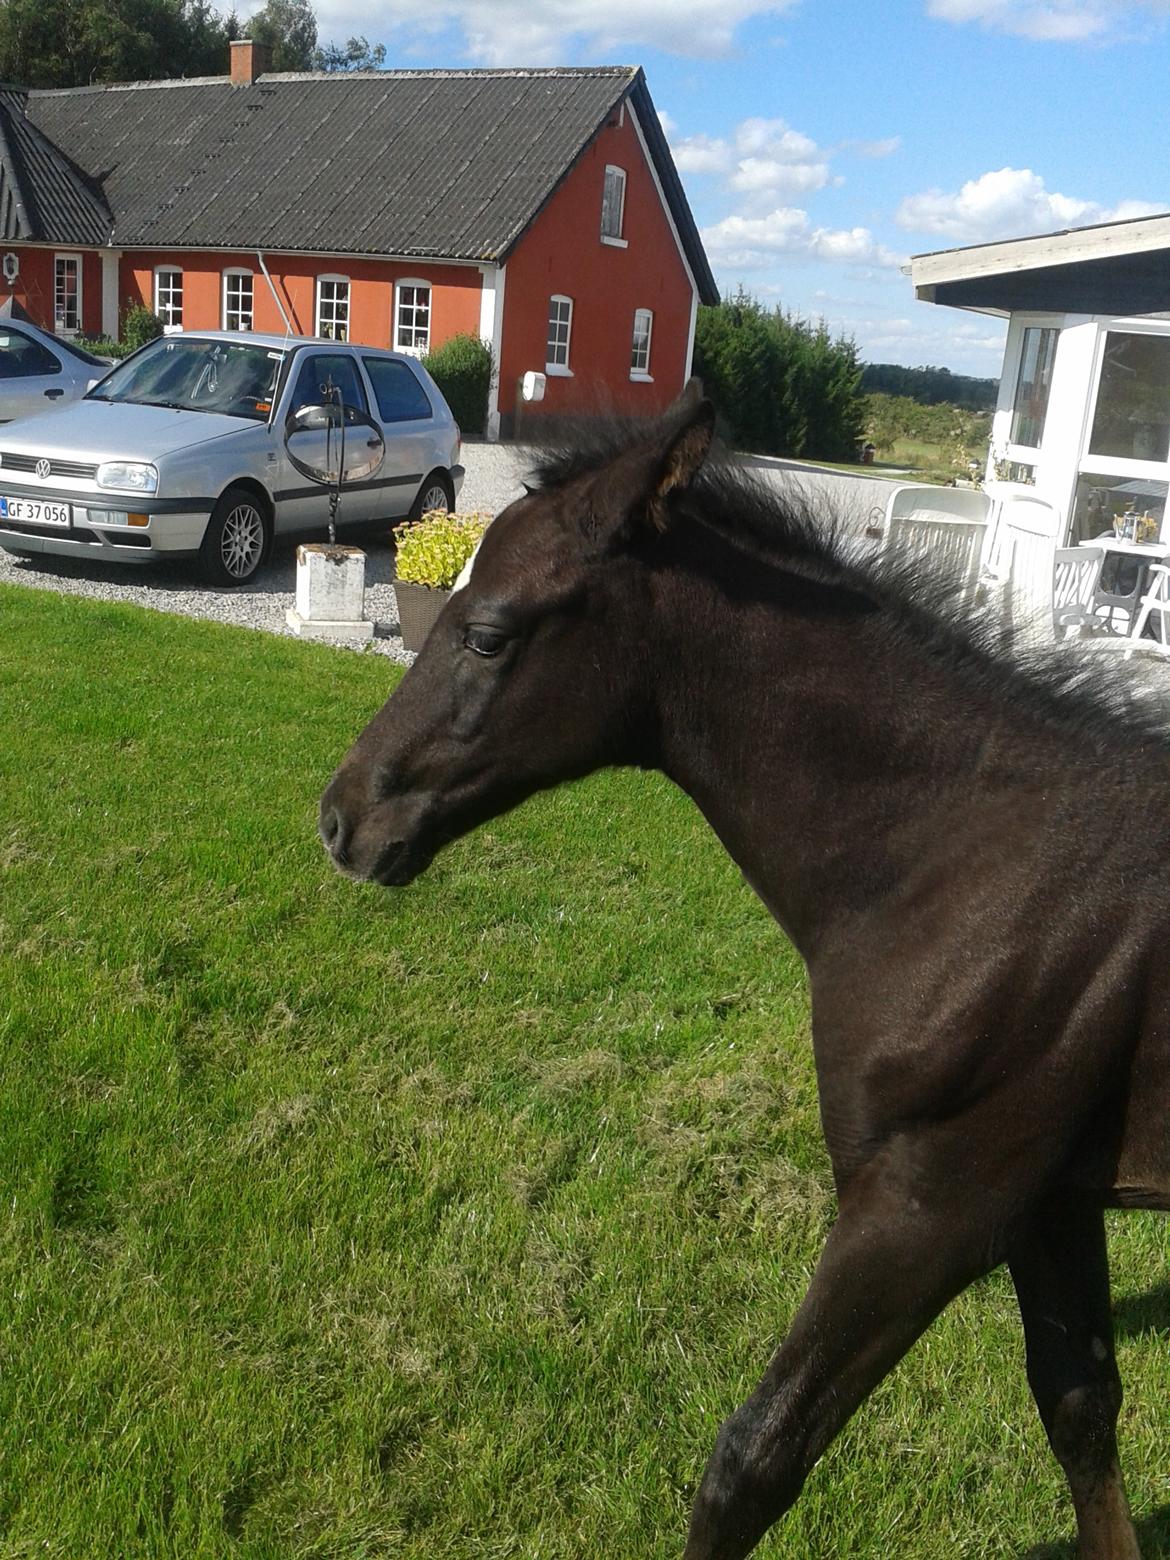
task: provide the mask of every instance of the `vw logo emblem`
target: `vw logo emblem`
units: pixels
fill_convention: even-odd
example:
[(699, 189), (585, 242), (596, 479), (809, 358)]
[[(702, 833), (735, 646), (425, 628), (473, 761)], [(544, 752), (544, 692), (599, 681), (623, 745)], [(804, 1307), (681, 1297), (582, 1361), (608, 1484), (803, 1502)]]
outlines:
[(51, 469), (49, 459), (41, 458), (36, 461), (35, 472), (37, 478), (43, 481), (49, 477)]

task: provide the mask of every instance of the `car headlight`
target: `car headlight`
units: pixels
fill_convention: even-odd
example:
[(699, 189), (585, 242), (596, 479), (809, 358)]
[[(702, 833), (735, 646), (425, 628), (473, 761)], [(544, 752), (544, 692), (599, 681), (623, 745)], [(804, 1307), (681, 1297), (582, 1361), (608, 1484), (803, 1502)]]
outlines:
[(100, 464), (95, 475), (98, 487), (153, 494), (158, 490), (158, 474), (155, 466), (147, 463), (113, 461)]

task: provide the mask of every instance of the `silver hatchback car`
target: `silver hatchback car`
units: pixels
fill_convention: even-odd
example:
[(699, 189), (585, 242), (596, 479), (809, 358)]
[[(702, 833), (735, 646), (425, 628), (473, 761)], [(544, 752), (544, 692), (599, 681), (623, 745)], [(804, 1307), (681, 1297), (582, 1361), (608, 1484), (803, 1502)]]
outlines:
[(110, 359), (97, 356), (66, 340), (56, 337), (27, 320), (16, 319), (0, 307), (0, 422), (32, 416), (78, 399), (110, 369)]
[(197, 559), (206, 578), (220, 585), (242, 585), (256, 573), (277, 534), (323, 530), (329, 518), (329, 492), (319, 483), (307, 482), (289, 456), (284, 437), (301, 410), (336, 397), (365, 415), (385, 437), (385, 456), (371, 477), (345, 486), (339, 517), (341, 523), (398, 518), (453, 506), (463, 478), (460, 432), (443, 397), (421, 364), (406, 355), (347, 343), (232, 331), (167, 335), (138, 350), (74, 405), (0, 428), (0, 546), (12, 553), (82, 556), (134, 562), (185, 557)]

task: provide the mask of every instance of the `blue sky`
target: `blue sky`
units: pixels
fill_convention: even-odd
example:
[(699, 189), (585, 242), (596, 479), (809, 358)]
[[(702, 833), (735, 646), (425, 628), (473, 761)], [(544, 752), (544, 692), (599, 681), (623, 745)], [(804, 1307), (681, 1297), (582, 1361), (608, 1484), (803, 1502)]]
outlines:
[(1170, 0), (785, 0), (432, 0), (421, 22), (416, 0), (381, 0), (375, 12), (350, 0), (316, 0), (322, 42), (359, 33), (386, 45), (388, 66), (642, 64), (671, 143), (719, 285), (726, 292), (741, 284), (758, 297), (855, 337), (863, 360), (942, 365), (963, 373), (998, 376), (1004, 331), (999, 320), (917, 303), (901, 267), (911, 254), (1170, 209), (1166, 148), (1166, 83), (1170, 52)]

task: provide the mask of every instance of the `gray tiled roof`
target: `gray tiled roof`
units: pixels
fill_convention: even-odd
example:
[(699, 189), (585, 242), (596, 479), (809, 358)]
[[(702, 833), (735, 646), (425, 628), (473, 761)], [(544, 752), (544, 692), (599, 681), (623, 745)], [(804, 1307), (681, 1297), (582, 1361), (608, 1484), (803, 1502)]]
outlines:
[(204, 247), (502, 261), (612, 110), (628, 94), (634, 103), (704, 301), (718, 298), (702, 247), (640, 70), (632, 66), (582, 69), (384, 72), (261, 76), (252, 86), (232, 86), (226, 77), (0, 95), (0, 228), (7, 220), (5, 173), (11, 190), (38, 190), (38, 210), (25, 218), (32, 230), (5, 235), (142, 248)]
[(24, 94), (0, 89), (0, 238), (7, 241), (46, 238), (62, 244), (99, 245), (106, 243), (112, 223), (111, 213), (100, 191), (24, 114)]

